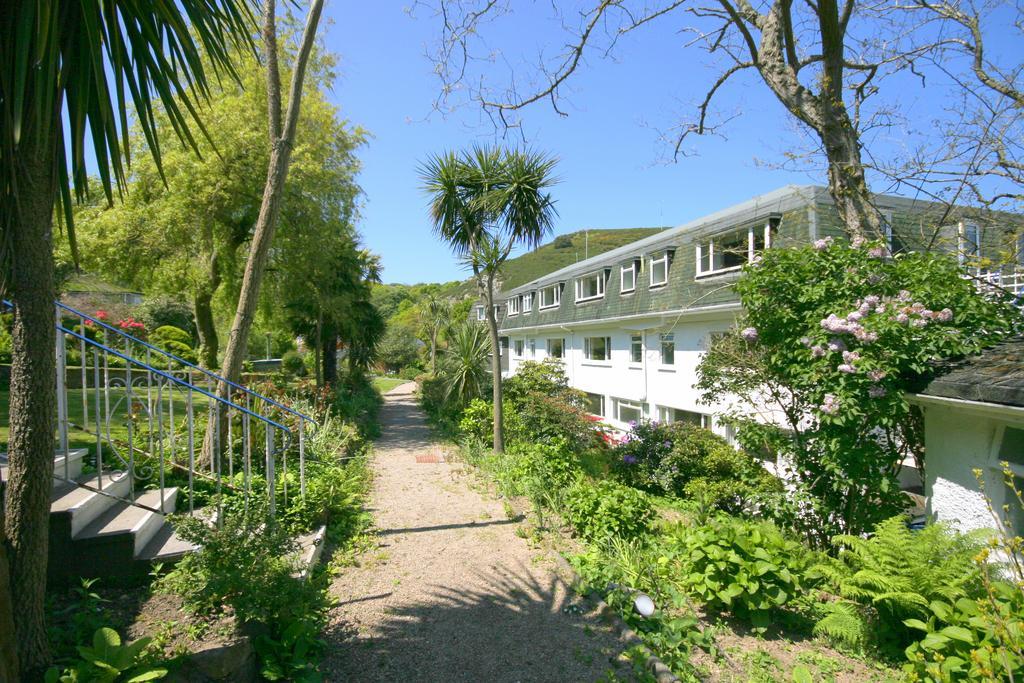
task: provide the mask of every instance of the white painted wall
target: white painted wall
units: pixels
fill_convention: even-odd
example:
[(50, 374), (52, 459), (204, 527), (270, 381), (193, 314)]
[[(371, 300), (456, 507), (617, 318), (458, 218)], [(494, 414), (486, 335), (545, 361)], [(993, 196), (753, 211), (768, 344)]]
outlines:
[(1011, 500), (1002, 482), (1003, 478), (998, 465), (998, 453), (1004, 428), (1013, 423), (995, 416), (983, 415), (953, 406), (928, 405), (925, 409), (925, 434), (926, 452), (925, 471), (929, 513), (963, 531), (982, 528), (992, 528), (996, 525), (978, 485), (974, 470), (981, 468), (988, 492), (997, 511), (1004, 504), (1018, 505), (1015, 500)]
[[(659, 405), (714, 415), (717, 407), (698, 404), (700, 393), (693, 387), (697, 380), (696, 368), (707, 346), (710, 333), (726, 331), (733, 323), (732, 314), (726, 314), (716, 319), (665, 325), (660, 317), (647, 321), (630, 320), (629, 329), (613, 326), (547, 330), (531, 332), (509, 331), (510, 346), (509, 375), (514, 374), (524, 361), (540, 361), (547, 357), (547, 339), (564, 338), (565, 355), (563, 360), (570, 385), (583, 391), (604, 396), (606, 408), (604, 417), (609, 424), (620, 429), (627, 429), (628, 425), (615, 419), (615, 399), (624, 399), (643, 403), (647, 419), (657, 419)], [(612, 350), (610, 361), (595, 361), (584, 358), (584, 341), (585, 337), (610, 337)], [(675, 343), (675, 364), (670, 366), (661, 364), (661, 333), (673, 333)], [(631, 363), (631, 341), (634, 334), (642, 335), (644, 345), (643, 362), (638, 364)], [(523, 357), (515, 354), (517, 340), (523, 340)], [(529, 352), (531, 338), (535, 340), (536, 352), (532, 357)], [(724, 429), (716, 426), (716, 432)]]

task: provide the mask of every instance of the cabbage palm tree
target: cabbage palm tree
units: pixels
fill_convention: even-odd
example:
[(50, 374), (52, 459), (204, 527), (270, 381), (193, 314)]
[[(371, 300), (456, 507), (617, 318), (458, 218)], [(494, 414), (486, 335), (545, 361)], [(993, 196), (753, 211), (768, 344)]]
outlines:
[(474, 398), (482, 397), (489, 379), (487, 364), (489, 343), (483, 327), (467, 321), (452, 329), (448, 347), (441, 359), (440, 369), (443, 380), (445, 401), (455, 401), (459, 405), (464, 406)]
[(535, 247), (549, 233), (557, 213), (548, 189), (558, 181), (552, 174), (558, 160), (549, 155), (530, 151), (513, 151), (479, 146), (460, 154), (449, 152), (429, 158), (420, 168), (424, 191), (430, 196), (430, 214), (434, 230), (471, 269), (486, 310), (485, 317), (490, 335), (494, 410), (493, 448), (500, 453), (504, 450), (500, 346), (494, 305), (496, 281), (502, 266), (515, 246)]
[[(210, 77), (234, 77), (230, 56), (251, 46), (255, 24), (248, 0), (176, 0), (172, 2), (81, 2), (77, 0), (23, 0), (5, 4), (0, 17), (0, 277), (4, 294), (13, 302), (13, 337), (8, 446), (10, 468), (0, 540), (0, 641), (17, 643), (17, 663), (8, 662), (0, 650), (0, 679), (17, 680), (11, 667), (18, 666), (23, 679), (41, 680), (37, 672), (50, 661), (43, 605), (46, 571), (49, 504), (54, 455), (55, 407), (54, 274), (52, 236), (55, 206), (60, 204), (71, 244), (75, 245), (71, 215), (72, 193), (80, 200), (87, 194), (87, 170), (95, 171), (108, 201), (125, 185), (128, 158), (129, 107), (159, 162), (154, 113), (160, 106), (184, 144), (196, 147), (192, 127), (203, 128), (198, 118), (199, 101), (209, 96)], [(4, 607), (13, 608), (14, 639), (4, 632)], [(92, 147), (95, 163), (87, 167), (86, 146)], [(208, 73), (204, 57), (217, 74)]]
[(436, 374), (437, 368), (437, 357), (438, 341), (442, 331), (451, 325), (451, 317), (453, 309), (452, 299), (445, 297), (441, 297), (434, 294), (429, 294), (423, 304), (422, 313), (424, 317), (423, 326), (429, 339), (430, 353), (430, 368), (431, 374)]

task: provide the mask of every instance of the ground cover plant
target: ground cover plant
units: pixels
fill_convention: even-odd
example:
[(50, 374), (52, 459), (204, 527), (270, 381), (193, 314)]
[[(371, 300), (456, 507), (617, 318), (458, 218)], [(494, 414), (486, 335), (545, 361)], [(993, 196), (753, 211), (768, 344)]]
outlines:
[[(996, 680), (1019, 664), (1008, 654), (1008, 664), (995, 661), (1001, 651), (1019, 652), (1020, 589), (994, 576), (979, 560), (987, 547), (984, 540), (934, 524), (913, 532), (901, 514), (880, 521), (867, 536), (836, 534), (823, 549), (814, 546), (781, 516), (778, 523), (765, 518), (775, 514), (784, 490), (754, 457), (695, 425), (640, 422), (614, 448), (595, 438), (587, 449), (570, 440), (576, 425), (559, 432), (560, 420), (540, 420), (538, 425), (518, 427), (510, 420), (508, 452), (496, 453), (486, 447), (490, 404), (480, 399), (467, 404), (458, 423), (464, 457), (495, 480), (500, 495), (525, 498), (533, 511), (534, 533), (563, 531), (583, 544), (571, 559), (581, 578), (581, 590), (594, 592), (616, 609), (647, 646), (685, 680), (829, 680), (840, 670), (851, 680)], [(559, 394), (558, 367), (534, 368), (530, 364), (520, 388), (512, 377), (506, 385), (509, 408), (536, 397), (530, 386), (537, 382), (547, 395)], [(648, 618), (637, 614), (632, 603), (639, 590), (652, 597), (658, 609)]]

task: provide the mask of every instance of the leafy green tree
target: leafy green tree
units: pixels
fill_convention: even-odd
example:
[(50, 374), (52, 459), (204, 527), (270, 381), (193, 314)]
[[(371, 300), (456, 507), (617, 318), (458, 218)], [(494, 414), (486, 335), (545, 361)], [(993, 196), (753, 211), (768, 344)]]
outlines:
[(551, 229), (557, 213), (548, 190), (557, 181), (552, 174), (557, 161), (554, 157), (531, 151), (512, 151), (495, 148), (476, 147), (461, 154), (450, 152), (429, 158), (420, 170), (424, 189), (431, 199), (430, 214), (434, 230), (471, 269), (480, 295), (485, 304), (487, 326), (490, 334), (494, 413), (494, 449), (501, 453), (504, 449), (501, 376), (501, 352), (494, 308), (496, 280), (512, 249), (517, 245), (536, 246)]
[(413, 334), (405, 328), (391, 326), (387, 331), (379, 345), (377, 353), (377, 359), (387, 372), (393, 373), (416, 363), (418, 356), (417, 340)]
[[(201, 156), (174, 144), (174, 131), (168, 118), (157, 115), (157, 135), (164, 152), (161, 166), (138, 153), (124, 198), (111, 208), (95, 205), (79, 210), (76, 220), (85, 269), (129, 284), (151, 295), (170, 291), (193, 303), (203, 366), (217, 368), (219, 348), (218, 321), (233, 306), (241, 284), (240, 252), (252, 237), (259, 212), (264, 173), (270, 155), (261, 114), (266, 108), (266, 86), (263, 68), (251, 54), (239, 57), (240, 83), (222, 81), (205, 112), (211, 139), (198, 141)], [(311, 54), (303, 109), (296, 135), (296, 148), (281, 210), (278, 247), (268, 258), (272, 270), (283, 270), (286, 263), (322, 259), (334, 252), (317, 248), (325, 235), (344, 234), (355, 217), (359, 189), (354, 179), (360, 165), (354, 153), (366, 138), (363, 132), (344, 121), (323, 94), (333, 80), (334, 56), (317, 49)], [(133, 149), (143, 150), (147, 140), (140, 129), (132, 135)]]
[[(222, 76), (232, 74), (231, 56), (249, 43), (253, 25), (247, 2), (182, 0), (170, 3), (127, 3), (29, 2), (7, 3), (0, 17), (0, 233), (3, 288), (14, 303), (9, 445), (10, 475), (6, 487), (3, 536), (0, 540), (0, 588), (10, 585), (0, 596), (0, 628), (5, 628), (12, 603), (16, 644), (22, 677), (36, 679), (49, 660), (43, 605), (46, 571), (48, 515), (52, 482), (55, 422), (55, 334), (52, 302), (55, 298), (52, 229), (55, 205), (59, 197), (72, 245), (71, 193), (82, 199), (87, 191), (86, 146), (92, 146), (100, 181), (108, 201), (126, 182), (125, 163), (129, 108), (148, 138), (150, 151), (157, 157), (154, 112), (163, 109), (184, 145), (196, 145), (192, 130), (199, 100), (209, 96), (209, 68)], [(0, 659), (0, 674), (13, 680), (18, 674), (9, 658)], [(9, 633), (0, 633), (0, 641), (12, 643)]]
[[(980, 294), (972, 281), (965, 279), (954, 257), (946, 254), (911, 253), (890, 258), (881, 243), (850, 244), (825, 238), (803, 248), (767, 250), (760, 262), (747, 266), (735, 287), (745, 310), (738, 330), (715, 341), (697, 368), (705, 401), (733, 403), (732, 418), (740, 425), (739, 440), (749, 452), (776, 452), (796, 484), (795, 501), (783, 511), (808, 540), (823, 548), (836, 533), (861, 534), (902, 510), (906, 503), (897, 481), (904, 459), (914, 457), (920, 465), (924, 450), (920, 414), (907, 402), (906, 391), (935, 361), (971, 354), (1022, 328), (1022, 317), (1005, 296)], [(774, 414), (775, 421), (766, 425), (760, 416)]]

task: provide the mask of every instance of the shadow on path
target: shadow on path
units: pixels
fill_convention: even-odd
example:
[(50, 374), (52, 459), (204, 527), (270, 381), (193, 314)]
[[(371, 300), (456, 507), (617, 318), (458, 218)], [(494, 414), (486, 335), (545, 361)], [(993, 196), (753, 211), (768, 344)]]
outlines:
[(330, 644), (328, 670), (337, 677), (330, 680), (377, 681), (591, 681), (613, 668), (617, 647), (601, 646), (602, 636), (593, 631), (594, 616), (586, 613), (588, 606), (573, 595), (559, 578), (552, 575), (545, 581), (534, 579), (527, 567), (494, 567), (494, 573), (473, 572), (473, 587), (435, 586), (425, 599), (388, 608), (383, 619), (368, 633), (357, 633), (348, 622), (335, 623), (324, 635)]

